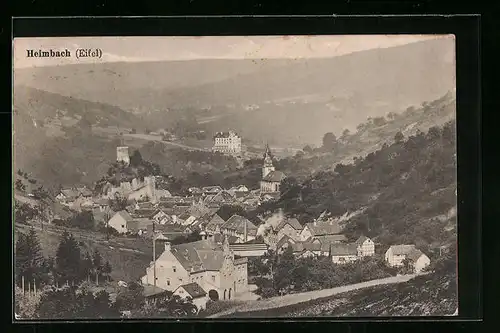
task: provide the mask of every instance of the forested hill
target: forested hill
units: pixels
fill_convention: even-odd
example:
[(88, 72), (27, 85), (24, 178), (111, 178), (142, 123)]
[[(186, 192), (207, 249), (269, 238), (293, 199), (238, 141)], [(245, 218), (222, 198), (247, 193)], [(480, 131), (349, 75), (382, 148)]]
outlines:
[(386, 244), (407, 243), (414, 243), (423, 250), (454, 242), (456, 238), (456, 146), (455, 121), (453, 120), (440, 127), (432, 127), (427, 133), (419, 132), (407, 138), (400, 134), (396, 135), (395, 140), (392, 144), (385, 144), (382, 149), (357, 159), (351, 164), (338, 164), (334, 171), (318, 172), (302, 184), (295, 184), (291, 178), (284, 186), (282, 198), (271, 207), (261, 207), (264, 211), (282, 206), (288, 214), (296, 216), (303, 222), (310, 221), (326, 209), (334, 216), (348, 215), (341, 222), (346, 229), (346, 233), (353, 239), (361, 234), (375, 238), (377, 242)]

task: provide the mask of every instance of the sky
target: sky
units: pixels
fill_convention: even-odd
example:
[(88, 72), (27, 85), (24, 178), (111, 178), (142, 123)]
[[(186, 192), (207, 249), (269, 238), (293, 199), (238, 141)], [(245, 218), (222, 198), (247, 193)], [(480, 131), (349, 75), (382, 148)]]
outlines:
[[(19, 68), (62, 65), (80, 63), (165, 61), (205, 59), (245, 59), (290, 58), (320, 58), (333, 57), (359, 51), (377, 48), (384, 48), (437, 38), (453, 38), (452, 35), (319, 35), (314, 36), (245, 36), (159, 37), (61, 37), (39, 38), (15, 38), (13, 44), (13, 50), (14, 68)], [(26, 58), (27, 49), (40, 50), (61, 50), (68, 49), (71, 53), (71, 58)], [(101, 49), (102, 55), (101, 59), (91, 58), (75, 58), (75, 50), (80, 48), (89, 49)]]

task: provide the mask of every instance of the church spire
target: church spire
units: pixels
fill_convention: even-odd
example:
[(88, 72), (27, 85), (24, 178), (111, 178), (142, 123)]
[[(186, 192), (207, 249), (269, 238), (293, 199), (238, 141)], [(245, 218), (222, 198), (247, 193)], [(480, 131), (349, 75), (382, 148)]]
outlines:
[(268, 144), (266, 144), (266, 149), (265, 149), (263, 165), (262, 172), (262, 177), (264, 178), (271, 172), (275, 170), (272, 160), (271, 152)]

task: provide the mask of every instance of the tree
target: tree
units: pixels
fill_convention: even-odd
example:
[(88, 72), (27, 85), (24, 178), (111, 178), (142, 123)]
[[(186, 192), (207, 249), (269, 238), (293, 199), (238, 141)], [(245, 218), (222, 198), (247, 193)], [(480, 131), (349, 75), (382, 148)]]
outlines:
[(96, 281), (96, 284), (99, 284), (99, 276), (102, 274), (103, 262), (101, 255), (97, 249), (96, 249), (93, 254), (92, 261), (92, 266)]
[(108, 201), (108, 204), (111, 209), (115, 212), (118, 212), (124, 210), (128, 205), (128, 201), (126, 197), (118, 196), (117, 195), (114, 199), (110, 198)]
[(302, 151), (300, 150), (296, 152), (295, 157), (296, 158), (300, 159), (301, 158), (306, 154)]
[(310, 154), (313, 153), (313, 150), (311, 146), (307, 145), (302, 149), (304, 153)]
[(32, 227), (26, 236), (21, 233), (16, 243), (15, 252), (15, 267), (17, 284), (20, 284), (23, 276), (26, 281), (31, 283), (35, 280), (38, 286), (45, 278), (44, 265), (44, 261), (39, 240), (34, 229)]
[(236, 205), (231, 205), (225, 204), (221, 206), (217, 212), (217, 216), (218, 215), (225, 221), (234, 215), (246, 216), (246, 212), (244, 208), (242, 206)]
[(386, 121), (384, 117), (375, 117), (373, 120), (373, 124), (376, 126), (382, 126), (386, 124)]
[(401, 144), (404, 140), (404, 134), (403, 136), (402, 132), (397, 132), (394, 138), (395, 143)]
[(92, 258), (91, 254), (87, 252), (84, 257), (81, 263), (82, 274), (86, 276), (88, 282), (89, 280), (90, 282), (91, 274), (93, 269), (93, 265)]
[(115, 304), (118, 309), (122, 311), (130, 311), (137, 310), (143, 307), (145, 303), (144, 288), (139, 284), (135, 282), (131, 282), (128, 287), (123, 289), (118, 292), (116, 299)]
[(58, 277), (56, 279), (62, 283), (73, 283), (78, 282), (85, 278), (85, 276), (82, 272), (81, 255), (79, 246), (73, 235), (65, 231), (63, 235), (56, 253), (56, 266)]
[(70, 225), (74, 227), (86, 230), (90, 230), (94, 228), (95, 227), (95, 223), (94, 218), (92, 211), (84, 211), (76, 213), (74, 216), (73, 215), (70, 219)]
[(23, 192), (25, 192), (26, 191), (26, 187), (23, 183), (21, 179), (17, 179), (15, 182), (15, 186), (16, 190)]
[(109, 294), (105, 291), (101, 291), (95, 294), (86, 286), (82, 285), (81, 287), (74, 286), (57, 289), (54, 288), (46, 291), (41, 297), (37, 310), (39, 318), (48, 319), (110, 319), (119, 318), (120, 314), (117, 308), (110, 303)]
[(107, 261), (106, 261), (102, 269), (102, 272), (105, 278), (108, 283), (110, 279), (110, 275), (112, 271), (112, 267), (111, 264)]
[(332, 132), (327, 132), (323, 137), (323, 141), (322, 139), (323, 144), (322, 147), (327, 150), (332, 150), (335, 146), (337, 142), (337, 138), (336, 137)]
[(133, 167), (137, 167), (141, 165), (143, 161), (142, 157), (139, 151), (138, 150), (134, 150), (134, 151), (130, 158), (130, 165)]

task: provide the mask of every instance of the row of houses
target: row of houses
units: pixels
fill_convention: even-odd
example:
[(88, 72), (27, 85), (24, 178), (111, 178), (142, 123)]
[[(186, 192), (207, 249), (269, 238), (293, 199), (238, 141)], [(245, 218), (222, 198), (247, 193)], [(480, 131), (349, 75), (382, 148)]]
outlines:
[[(309, 257), (330, 256), (333, 262), (339, 264), (353, 262), (361, 258), (375, 255), (375, 244), (373, 240), (365, 236), (361, 235), (356, 241), (349, 243), (347, 237), (344, 235), (337, 219), (333, 218), (325, 211), (316, 219), (312, 223), (307, 223), (302, 226), (296, 218), (286, 218), (280, 210), (276, 216), (271, 217), (273, 220), (264, 239), (271, 249), (280, 253), (290, 248), (296, 257)], [(394, 245), (389, 247), (385, 254), (385, 260), (388, 266), (395, 267), (402, 267), (407, 260), (415, 272), (420, 272), (430, 264), (430, 258), (413, 245)]]

